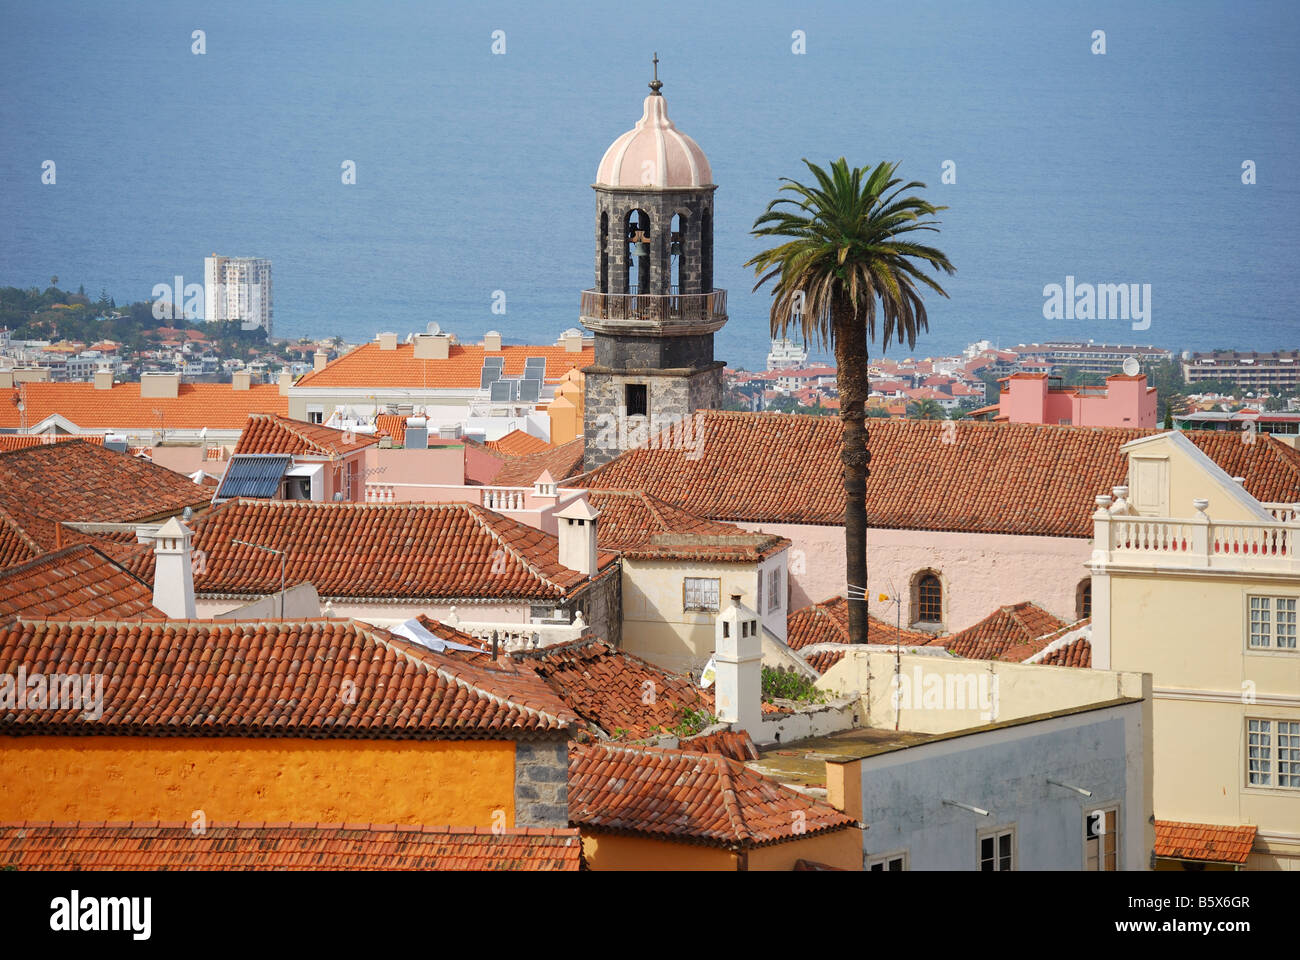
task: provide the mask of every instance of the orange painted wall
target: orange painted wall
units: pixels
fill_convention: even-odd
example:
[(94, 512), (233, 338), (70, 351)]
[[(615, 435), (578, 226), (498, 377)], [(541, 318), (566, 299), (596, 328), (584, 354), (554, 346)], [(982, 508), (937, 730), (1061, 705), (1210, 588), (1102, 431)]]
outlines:
[(656, 871), (683, 870), (716, 871), (734, 871), (738, 868), (736, 855), (722, 848), (603, 833), (584, 833), (582, 837), (584, 852), (588, 865), (592, 870), (633, 870)]
[(753, 849), (748, 852), (748, 870), (753, 871), (792, 871), (797, 860), (802, 859), (848, 870), (861, 871), (863, 860), (863, 841), (861, 829), (850, 828), (829, 833), (811, 836), (801, 839)]
[(207, 821), (258, 820), (493, 826), (494, 811), (503, 810), (507, 828), (514, 825), (514, 743), (509, 741), (430, 741), (97, 737), (0, 737), (0, 820), (192, 820), (193, 811), (202, 810)]

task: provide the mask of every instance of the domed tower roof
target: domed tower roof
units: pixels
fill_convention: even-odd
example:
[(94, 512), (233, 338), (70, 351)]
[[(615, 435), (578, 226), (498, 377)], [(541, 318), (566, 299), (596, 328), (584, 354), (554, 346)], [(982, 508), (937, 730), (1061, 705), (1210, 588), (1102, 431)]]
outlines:
[(653, 93), (645, 98), (642, 117), (633, 128), (616, 139), (606, 151), (599, 165), (596, 180), (597, 186), (643, 189), (699, 188), (712, 185), (711, 167), (703, 151), (693, 139), (677, 129), (667, 115), (666, 102), (660, 91), (662, 84), (657, 78), (657, 61), (656, 57), (655, 78), (649, 85)]

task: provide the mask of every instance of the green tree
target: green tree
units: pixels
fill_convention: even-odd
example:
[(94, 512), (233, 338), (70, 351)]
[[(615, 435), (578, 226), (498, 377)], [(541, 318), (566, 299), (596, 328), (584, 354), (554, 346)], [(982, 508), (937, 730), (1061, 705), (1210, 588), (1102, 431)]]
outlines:
[(946, 412), (936, 399), (927, 398), (907, 404), (907, 417), (911, 419), (928, 420), (942, 420), (947, 418)]
[(917, 334), (929, 327), (921, 287), (947, 297), (941, 286), (921, 269), (925, 266), (951, 275), (956, 270), (943, 252), (917, 242), (912, 233), (939, 230), (933, 215), (944, 209), (907, 192), (926, 185), (894, 177), (898, 164), (881, 163), (875, 167), (850, 168), (843, 156), (826, 170), (804, 159), (816, 183), (812, 186), (782, 177), (781, 193), (754, 222), (754, 236), (781, 238), (782, 242), (748, 260), (758, 277), (754, 290), (773, 280), (770, 334), (782, 338), (793, 325), (804, 340), (834, 350), (842, 421), (842, 459), (845, 491), (845, 534), (850, 642), (863, 643), (867, 640), (865, 487), (870, 456), (864, 409), (869, 392), (868, 343), (878, 337), (882, 350), (894, 342), (914, 347)]

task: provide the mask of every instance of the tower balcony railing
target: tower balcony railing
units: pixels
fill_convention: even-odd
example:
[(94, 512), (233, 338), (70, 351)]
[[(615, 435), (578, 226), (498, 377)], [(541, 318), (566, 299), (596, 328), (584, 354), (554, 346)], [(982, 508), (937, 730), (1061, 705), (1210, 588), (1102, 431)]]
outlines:
[(726, 291), (717, 289), (707, 293), (693, 294), (654, 294), (633, 292), (625, 294), (604, 293), (590, 288), (581, 293), (581, 316), (597, 320), (643, 322), (689, 325), (726, 322), (727, 318)]

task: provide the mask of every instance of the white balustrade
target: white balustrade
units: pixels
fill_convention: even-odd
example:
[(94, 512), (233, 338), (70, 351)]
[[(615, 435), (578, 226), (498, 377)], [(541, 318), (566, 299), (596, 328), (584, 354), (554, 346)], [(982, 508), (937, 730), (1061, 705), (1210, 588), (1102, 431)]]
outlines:
[(1217, 522), (1204, 513), (1205, 501), (1197, 501), (1198, 514), (1193, 518), (1145, 517), (1128, 514), (1115, 515), (1099, 502), (1094, 518), (1093, 562), (1133, 565), (1186, 566), (1225, 569), (1300, 571), (1300, 523), (1293, 513), (1276, 521)]

